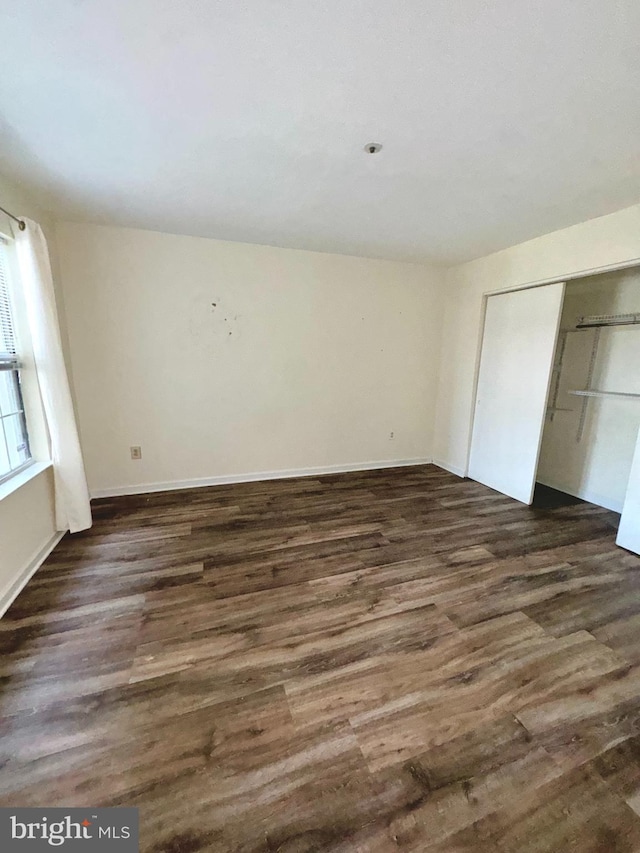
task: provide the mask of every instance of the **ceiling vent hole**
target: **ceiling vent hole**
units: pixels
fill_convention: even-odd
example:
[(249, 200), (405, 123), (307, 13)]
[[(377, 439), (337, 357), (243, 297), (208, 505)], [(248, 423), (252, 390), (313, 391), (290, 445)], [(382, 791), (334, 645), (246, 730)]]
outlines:
[(364, 149), (367, 153), (372, 154), (376, 154), (382, 149), (382, 145), (377, 143), (368, 143)]

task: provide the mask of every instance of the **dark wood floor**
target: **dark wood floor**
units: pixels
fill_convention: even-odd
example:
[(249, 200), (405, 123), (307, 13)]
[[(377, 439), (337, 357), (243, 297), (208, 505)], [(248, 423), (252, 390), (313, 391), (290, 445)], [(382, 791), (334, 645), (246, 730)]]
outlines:
[(272, 853), (425, 851), (630, 853), (640, 850), (640, 559), (615, 547), (615, 516), (588, 503), (530, 509), (476, 484), (426, 465), (422, 467), (194, 490), (95, 502), (95, 526), (89, 533), (65, 538), (0, 623), (2, 658), (0, 805), (14, 806), (139, 806), (143, 851)]

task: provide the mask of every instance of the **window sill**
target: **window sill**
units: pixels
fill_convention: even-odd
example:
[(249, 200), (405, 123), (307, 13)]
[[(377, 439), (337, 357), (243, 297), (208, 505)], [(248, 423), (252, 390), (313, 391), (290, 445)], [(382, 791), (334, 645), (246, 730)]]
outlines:
[(0, 484), (0, 501), (12, 494), (33, 479), (53, 465), (50, 461), (42, 462), (34, 460), (31, 464), (4, 482)]

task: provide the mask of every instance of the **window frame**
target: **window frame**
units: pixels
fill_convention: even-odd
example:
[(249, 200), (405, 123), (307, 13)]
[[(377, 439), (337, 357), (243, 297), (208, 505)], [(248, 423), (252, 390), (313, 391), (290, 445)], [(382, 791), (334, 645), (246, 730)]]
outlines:
[(0, 442), (4, 443), (8, 461), (11, 457), (6, 430), (4, 423), (5, 419), (19, 415), (27, 457), (21, 464), (0, 475), (0, 487), (4, 486), (37, 462), (34, 456), (29, 419), (25, 399), (23, 378), (24, 364), (22, 343), (17, 315), (15, 293), (14, 294), (15, 282), (10, 254), (14, 242), (4, 234), (0, 232), (0, 262), (5, 279), (9, 318), (16, 350), (15, 354), (9, 352), (0, 354), (0, 374), (8, 373), (13, 379), (15, 397), (19, 408), (14, 412), (0, 413)]

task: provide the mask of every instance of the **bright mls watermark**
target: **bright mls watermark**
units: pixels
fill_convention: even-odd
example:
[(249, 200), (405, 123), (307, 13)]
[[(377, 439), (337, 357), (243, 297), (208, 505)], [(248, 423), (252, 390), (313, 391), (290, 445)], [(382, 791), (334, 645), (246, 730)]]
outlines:
[(0, 852), (5, 853), (40, 853), (54, 849), (62, 849), (71, 853), (90, 853), (94, 850), (104, 853), (138, 853), (139, 845), (138, 808), (100, 808), (96, 809), (62, 808), (0, 808)]

